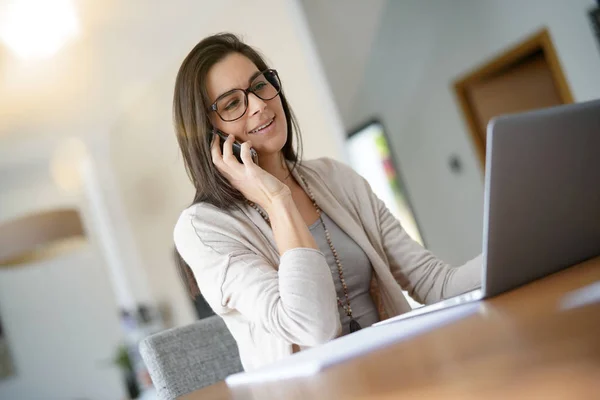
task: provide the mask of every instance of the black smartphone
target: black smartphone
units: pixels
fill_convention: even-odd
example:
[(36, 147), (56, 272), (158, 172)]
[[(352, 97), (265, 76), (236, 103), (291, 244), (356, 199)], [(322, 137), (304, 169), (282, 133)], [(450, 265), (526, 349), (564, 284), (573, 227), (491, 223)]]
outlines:
[[(235, 140), (232, 146), (233, 153), (237, 160), (241, 163), (243, 163), (241, 156), (241, 143)], [(225, 141), (229, 135), (217, 129), (213, 129), (213, 134), (217, 135), (220, 139), (219, 142), (221, 151), (223, 154), (223, 146)], [(252, 159), (255, 164), (258, 164), (258, 155), (255, 150), (251, 148), (250, 150)]]

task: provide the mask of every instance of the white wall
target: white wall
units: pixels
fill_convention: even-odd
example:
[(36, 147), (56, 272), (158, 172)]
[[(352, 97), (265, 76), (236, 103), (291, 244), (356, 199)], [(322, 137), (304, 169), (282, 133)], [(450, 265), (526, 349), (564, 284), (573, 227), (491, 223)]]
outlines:
[[(381, 116), (390, 134), (393, 147), (429, 248), (449, 262), (460, 263), (481, 251), (483, 192), (482, 174), (452, 90), (452, 82), (461, 75), (543, 27), (548, 27), (576, 102), (600, 97), (600, 53), (588, 22), (587, 10), (595, 3), (591, 0), (529, 0), (525, 2), (514, 0), (459, 0), (451, 2), (428, 0), (401, 1), (389, 1), (384, 11), (379, 32), (372, 49), (361, 86), (356, 96), (351, 118), (344, 121), (347, 127), (358, 123), (373, 115)], [(463, 163), (463, 172), (457, 175), (450, 172), (447, 161), (451, 155), (458, 155)]]
[[(221, 1), (214, 5), (203, 2), (180, 1), (187, 12), (165, 16), (157, 30), (171, 36), (170, 52), (176, 54), (162, 72), (146, 85), (120, 114), (115, 124), (110, 128), (111, 158), (130, 222), (156, 299), (171, 306), (174, 325), (190, 322), (189, 303), (173, 263), (172, 250), (172, 229), (181, 211), (190, 204), (193, 197), (193, 188), (185, 173), (172, 127), (171, 106), (175, 76), (183, 59), (198, 41), (210, 34), (221, 31), (231, 31), (239, 34), (250, 44), (258, 48), (268, 58), (268, 63), (279, 71), (285, 92), (299, 120), (303, 134), (305, 159), (326, 156), (342, 159), (341, 142), (343, 134), (342, 124), (334, 110), (332, 98), (317, 60), (299, 9), (295, 1), (264, 0), (257, 2)], [(113, 45), (130, 47), (131, 43), (120, 44), (117, 38)], [(126, 62), (137, 62), (133, 57)], [(172, 28), (176, 33), (168, 33)], [(202, 23), (197, 22), (201, 15)]]
[(0, 272), (0, 312), (16, 374), (0, 382), (0, 398), (29, 400), (48, 399), (88, 399), (125, 398), (125, 389), (119, 369), (110, 361), (115, 355), (121, 339), (116, 307), (109, 282), (98, 252), (88, 247), (67, 256), (17, 269)]
[(386, 0), (301, 0), (312, 35), (313, 39), (333, 93), (338, 109), (343, 120), (350, 119), (353, 111), (354, 100), (363, 77), (373, 42), (377, 34), (383, 11), (387, 2)]
[[(85, 398), (89, 399), (124, 398), (125, 390), (119, 370), (110, 361), (114, 356), (123, 336), (119, 326), (118, 309), (103, 255), (99, 249), (88, 220), (89, 215), (81, 195), (65, 193), (56, 186), (49, 173), (49, 161), (42, 158), (34, 162), (16, 163), (9, 167), (0, 166), (0, 221), (6, 221), (46, 209), (61, 207), (71, 207), (79, 209), (89, 234), (89, 243), (68, 254), (53, 259), (13, 268), (0, 268), (0, 314), (14, 365), (15, 375), (0, 381), (0, 398), (29, 400)], [(30, 151), (22, 158), (32, 157)]]

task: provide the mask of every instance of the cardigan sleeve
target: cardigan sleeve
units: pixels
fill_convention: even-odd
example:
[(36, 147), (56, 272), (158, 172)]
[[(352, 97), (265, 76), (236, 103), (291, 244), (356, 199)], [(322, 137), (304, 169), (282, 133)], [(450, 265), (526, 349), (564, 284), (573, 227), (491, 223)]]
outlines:
[(177, 222), (174, 232), (175, 245), (182, 257), (190, 267), (206, 300), (217, 314), (224, 314), (236, 310), (256, 326), (290, 343), (302, 346), (315, 346), (335, 338), (341, 328), (337, 306), (336, 294), (332, 276), (323, 254), (317, 250), (305, 248), (288, 249), (281, 257), (279, 266), (275, 267), (222, 229), (210, 229), (210, 224), (202, 223), (197, 215), (184, 213)]
[(365, 206), (370, 210), (360, 217), (374, 218), (377, 221), (379, 240), (383, 247), (391, 273), (402, 289), (407, 291), (412, 298), (421, 303), (430, 304), (452, 297), (477, 288), (481, 286), (482, 260), (481, 254), (460, 267), (454, 267), (442, 261), (410, 237), (386, 206), (375, 194), (366, 180), (349, 166), (337, 162), (333, 162), (337, 167), (339, 175), (337, 180), (352, 183), (344, 186), (348, 188), (346, 194), (357, 208), (363, 210)]
[(431, 304), (463, 293), (477, 288), (481, 286), (482, 259), (480, 255), (461, 266), (453, 267), (439, 259), (411, 238), (381, 200), (372, 193), (373, 201), (378, 211), (381, 238), (392, 274), (403, 289), (408, 291), (409, 295), (419, 302), (426, 304)]

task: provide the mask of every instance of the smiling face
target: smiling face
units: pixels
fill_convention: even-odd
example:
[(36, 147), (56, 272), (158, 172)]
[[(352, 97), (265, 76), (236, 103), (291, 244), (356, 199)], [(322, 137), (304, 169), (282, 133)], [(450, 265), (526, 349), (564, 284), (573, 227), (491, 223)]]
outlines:
[[(287, 123), (280, 95), (268, 100), (263, 100), (252, 93), (248, 93), (248, 102), (247, 109), (241, 118), (231, 121), (225, 121), (214, 111), (210, 113), (210, 119), (213, 126), (227, 134), (234, 135), (237, 141), (242, 142), (251, 141), (254, 149), (258, 152), (259, 156), (273, 155), (281, 151), (287, 140)], [(226, 117), (226, 113), (238, 107), (243, 108), (243, 97), (227, 96), (234, 89), (246, 89), (250, 87), (260, 93), (265, 83), (261, 76), (257, 78), (260, 72), (254, 63), (246, 57), (238, 53), (231, 53), (210, 68), (206, 78), (206, 89), (211, 103), (218, 100), (218, 109), (221, 115)], [(260, 96), (266, 98), (272, 96)]]

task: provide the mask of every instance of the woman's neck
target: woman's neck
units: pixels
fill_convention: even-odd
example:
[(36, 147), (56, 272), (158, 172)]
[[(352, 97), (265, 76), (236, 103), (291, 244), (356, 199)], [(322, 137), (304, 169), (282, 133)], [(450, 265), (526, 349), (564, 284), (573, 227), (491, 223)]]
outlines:
[(291, 176), (285, 160), (280, 152), (274, 154), (264, 155), (259, 156), (259, 166), (285, 184), (289, 186), (293, 180)]

